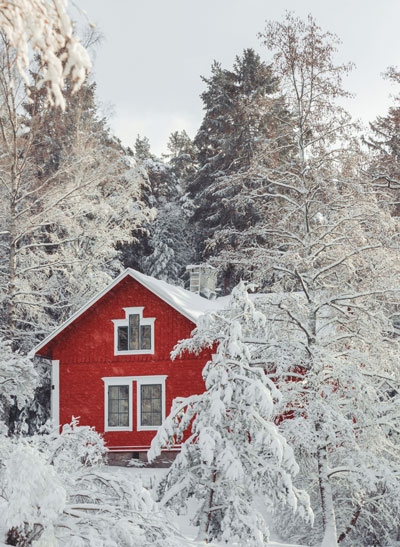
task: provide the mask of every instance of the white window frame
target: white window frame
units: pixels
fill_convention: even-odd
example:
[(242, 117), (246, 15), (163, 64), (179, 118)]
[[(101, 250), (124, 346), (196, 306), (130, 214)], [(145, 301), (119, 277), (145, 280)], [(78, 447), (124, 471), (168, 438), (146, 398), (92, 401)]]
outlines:
[[(154, 326), (155, 318), (143, 318), (143, 313), (144, 307), (128, 307), (123, 309), (125, 313), (125, 319), (118, 319), (112, 320), (114, 324), (114, 355), (127, 355), (154, 354)], [(139, 326), (151, 326), (151, 349), (129, 350), (118, 350), (118, 327), (129, 327), (129, 315), (139, 315)]]
[(165, 383), (167, 376), (165, 375), (161, 375), (157, 376), (144, 376), (136, 378), (137, 386), (137, 431), (145, 431), (158, 430), (160, 426), (143, 426), (141, 423), (141, 385), (161, 384), (161, 410), (162, 414), (161, 419), (161, 423), (163, 423), (165, 419), (166, 405), (166, 400), (165, 396), (166, 394)]
[[(103, 378), (104, 384), (104, 432), (119, 431), (133, 431), (133, 399), (132, 401), (133, 392), (132, 385), (134, 380), (133, 377), (111, 377), (107, 378)], [(114, 386), (128, 386), (129, 392), (129, 421), (127, 427), (123, 426), (109, 426), (108, 421), (108, 388)]]
[[(141, 385), (161, 384), (161, 396), (162, 400), (161, 409), (161, 422), (164, 422), (166, 415), (166, 383), (167, 375), (155, 375), (153, 376), (136, 376), (114, 377), (103, 377), (104, 387), (104, 432), (127, 431), (133, 431), (133, 382), (136, 382), (136, 411), (137, 415), (136, 426), (136, 431), (157, 431), (160, 426), (141, 426)], [(108, 425), (108, 386), (120, 386), (122, 385), (128, 385), (129, 389), (129, 427), (112, 427)]]

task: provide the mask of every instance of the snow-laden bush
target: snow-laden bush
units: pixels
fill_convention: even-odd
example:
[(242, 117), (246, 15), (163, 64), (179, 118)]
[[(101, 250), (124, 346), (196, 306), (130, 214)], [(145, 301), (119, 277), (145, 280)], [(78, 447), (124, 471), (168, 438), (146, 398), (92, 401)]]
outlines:
[(174, 533), (152, 499), (150, 493), (138, 482), (127, 481), (124, 476), (102, 465), (106, 452), (103, 440), (91, 427), (80, 427), (75, 419), (71, 424), (64, 426), (61, 434), (55, 433), (13, 443), (11, 451), (0, 473), (1, 495), (6, 501), (6, 506), (1, 518), (2, 524), (10, 530), (8, 537), (9, 544), (39, 547), (87, 547), (142, 547), (150, 545), (168, 547), (177, 544), (171, 541)]

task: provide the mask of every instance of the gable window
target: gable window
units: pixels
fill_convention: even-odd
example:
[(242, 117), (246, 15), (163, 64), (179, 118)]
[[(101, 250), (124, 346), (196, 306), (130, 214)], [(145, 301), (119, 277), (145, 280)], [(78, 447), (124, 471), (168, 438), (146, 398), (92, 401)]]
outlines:
[(114, 320), (115, 338), (114, 351), (115, 355), (124, 354), (154, 353), (154, 324), (155, 318), (143, 318), (143, 307), (137, 307), (133, 308), (124, 308), (125, 314), (125, 319)]

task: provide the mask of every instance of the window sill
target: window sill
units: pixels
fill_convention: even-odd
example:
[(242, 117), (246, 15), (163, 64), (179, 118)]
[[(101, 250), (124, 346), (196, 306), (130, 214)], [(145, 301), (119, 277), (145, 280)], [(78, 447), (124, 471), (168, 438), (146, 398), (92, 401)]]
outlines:
[(114, 356), (133, 355), (154, 355), (154, 350), (127, 350), (125, 351), (118, 351), (114, 352)]

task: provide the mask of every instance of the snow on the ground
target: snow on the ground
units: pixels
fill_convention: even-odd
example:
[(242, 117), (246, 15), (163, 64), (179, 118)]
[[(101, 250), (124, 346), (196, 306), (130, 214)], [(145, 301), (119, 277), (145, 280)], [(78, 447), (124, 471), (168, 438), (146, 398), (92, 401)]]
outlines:
[[(177, 537), (177, 542), (176, 547), (226, 547), (226, 544), (212, 543), (206, 544), (203, 542), (195, 541), (196, 532), (196, 528), (190, 524), (190, 508), (187, 515), (177, 516), (171, 510), (170, 515), (171, 521), (179, 531), (182, 537)], [(141, 480), (144, 487), (151, 490), (155, 487), (158, 482), (166, 472), (168, 470), (159, 468), (121, 467), (110, 467), (105, 468), (113, 473), (123, 474), (127, 480)], [(271, 538), (271, 542), (268, 545), (272, 547), (308, 547), (304, 546), (284, 543), (278, 541), (277, 538)], [(0, 537), (4, 537), (6, 530), (0, 530)], [(239, 544), (233, 544), (228, 547), (243, 547)], [(0, 541), (0, 547), (7, 547), (6, 544)], [(0, 502), (0, 513), (1, 511), (1, 500)]]
[[(113, 472), (125, 474), (128, 480), (141, 480), (144, 487), (152, 490), (168, 470), (164, 468), (127, 467), (110, 467), (109, 469)], [(226, 544), (200, 542), (195, 540), (196, 532), (196, 528), (190, 524), (190, 507), (188, 514), (179, 516), (171, 512), (171, 520), (173, 517), (173, 523), (185, 539), (180, 541), (181, 547), (199, 547), (203, 546), (212, 547), (226, 547)], [(272, 547), (308, 547), (304, 545), (281, 543), (277, 537), (272, 537), (268, 545)], [(242, 547), (239, 543), (230, 545), (229, 547)]]

